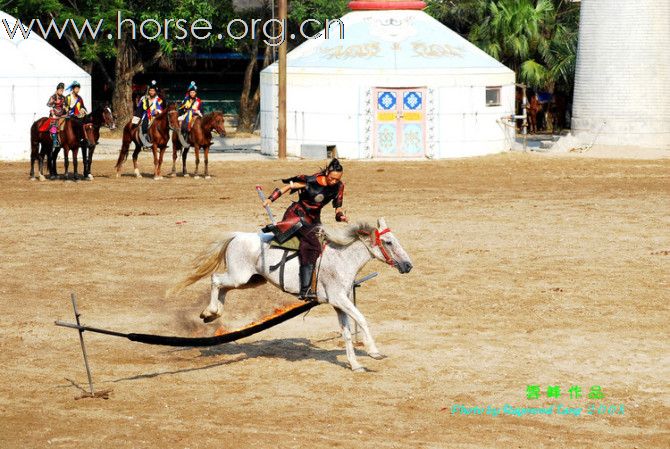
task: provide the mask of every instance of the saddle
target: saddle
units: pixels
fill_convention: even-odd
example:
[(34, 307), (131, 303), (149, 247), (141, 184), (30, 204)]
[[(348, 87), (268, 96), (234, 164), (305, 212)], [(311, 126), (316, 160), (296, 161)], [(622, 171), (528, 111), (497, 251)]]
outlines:
[[(285, 288), (284, 271), (286, 263), (290, 260), (298, 257), (298, 253), (300, 242), (299, 238), (295, 234), (303, 225), (303, 220), (299, 217), (293, 217), (275, 224), (268, 225), (262, 228), (262, 232), (273, 234), (273, 238), (269, 242), (269, 247), (284, 250), (280, 262), (269, 267), (270, 273), (279, 269), (279, 280), (282, 291), (286, 291)], [(312, 291), (316, 291), (317, 280), (318, 276), (318, 270), (314, 270), (312, 274)]]
[(264, 232), (269, 232), (274, 235), (274, 239), (278, 244), (282, 244), (289, 240), (304, 224), (300, 217), (293, 217), (286, 220), (265, 226), (262, 230)]
[(48, 117), (40, 126), (38, 129), (39, 132), (48, 132), (51, 127), (52, 122), (53, 120), (57, 120), (58, 124), (58, 128), (61, 132), (63, 130), (65, 121), (67, 119), (64, 117)]

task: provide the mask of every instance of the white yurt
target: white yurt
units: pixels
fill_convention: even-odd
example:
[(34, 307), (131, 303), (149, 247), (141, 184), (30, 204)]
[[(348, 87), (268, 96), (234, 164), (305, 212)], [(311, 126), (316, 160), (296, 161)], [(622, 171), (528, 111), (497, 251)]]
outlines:
[[(46, 104), (50, 96), (54, 93), (59, 82), (63, 82), (67, 86), (76, 79), (81, 85), (80, 94), (83, 98), (87, 108), (91, 109), (91, 80), (90, 75), (53, 47), (34, 31), (25, 39), (18, 28), (12, 39), (3, 25), (0, 35), (0, 53), (2, 60), (0, 67), (0, 96), (3, 100), (3, 106), (0, 110), (0, 160), (11, 160), (30, 159), (30, 128), (33, 122), (39, 118), (48, 115), (49, 109)], [(17, 19), (8, 14), (0, 11), (0, 23), (6, 22), (9, 26), (9, 31), (13, 30)]]
[[(287, 154), (302, 157), (314, 148), (335, 147), (339, 157), (355, 159), (376, 158), (447, 158), (492, 154), (510, 149), (515, 132), (505, 118), (514, 113), (515, 95), (515, 76), (514, 72), (424, 12), (425, 3), (421, 1), (351, 1), (348, 6), (352, 11), (340, 19), (342, 24), (331, 22), (328, 33), (307, 41), (287, 54)], [(276, 62), (261, 72), (261, 149), (264, 154), (277, 154), (278, 100), (278, 66)]]

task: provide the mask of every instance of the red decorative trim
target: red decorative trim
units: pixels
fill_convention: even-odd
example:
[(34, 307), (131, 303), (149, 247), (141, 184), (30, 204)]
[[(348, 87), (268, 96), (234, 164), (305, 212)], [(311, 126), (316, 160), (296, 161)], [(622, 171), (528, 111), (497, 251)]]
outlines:
[(352, 11), (361, 10), (422, 10), (426, 8), (426, 2), (419, 0), (406, 0), (394, 1), (354, 0), (349, 2), (348, 6)]

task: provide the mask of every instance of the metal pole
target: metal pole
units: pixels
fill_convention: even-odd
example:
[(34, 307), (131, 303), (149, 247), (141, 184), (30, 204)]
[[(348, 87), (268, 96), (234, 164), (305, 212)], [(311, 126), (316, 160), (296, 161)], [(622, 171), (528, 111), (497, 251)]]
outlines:
[[(262, 203), (264, 203), (266, 199), (266, 197), (260, 185), (256, 185), (256, 189), (259, 197)], [(270, 206), (264, 206), (270, 220), (273, 225), (277, 223), (276, 222), (272, 212), (270, 208)]]
[[(272, 16), (272, 36), (276, 36), (276, 25), (274, 21), (276, 12), (275, 1), (276, 0), (272, 0), (271, 2)], [(272, 58), (271, 63), (275, 61), (276, 60), (277, 52), (277, 48), (273, 44), (272, 49)]]
[[(357, 322), (354, 319), (354, 342), (358, 344), (358, 333), (359, 331)], [(355, 283), (353, 287), (353, 303), (356, 308), (356, 289), (360, 286)]]
[(523, 118), (522, 123), (523, 147), (524, 152), (528, 151), (527, 150), (527, 104), (526, 89), (526, 85), (522, 83), (522, 114)]
[(278, 5), (278, 13), (279, 19), (282, 23), (282, 40), (279, 47), (278, 72), (278, 159), (286, 159), (286, 68), (286, 61), (287, 45), (286, 41), (287, 35), (287, 0), (279, 0)]
[(86, 369), (87, 373), (90, 390), (90, 393), (93, 397), (94, 393), (94, 390), (91, 373), (88, 361), (86, 349), (83, 336), (84, 331), (81, 327), (80, 319), (80, 315), (77, 308), (76, 298), (76, 294), (72, 292), (71, 298), (76, 320), (77, 326), (79, 326), (78, 331), (84, 359)]

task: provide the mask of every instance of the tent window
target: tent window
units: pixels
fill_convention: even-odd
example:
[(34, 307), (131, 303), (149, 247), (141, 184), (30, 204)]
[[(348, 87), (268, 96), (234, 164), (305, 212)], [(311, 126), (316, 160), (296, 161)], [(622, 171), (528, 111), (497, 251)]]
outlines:
[(502, 105), (501, 104), (500, 97), (501, 87), (499, 86), (490, 86), (486, 88), (486, 107), (498, 106)]

